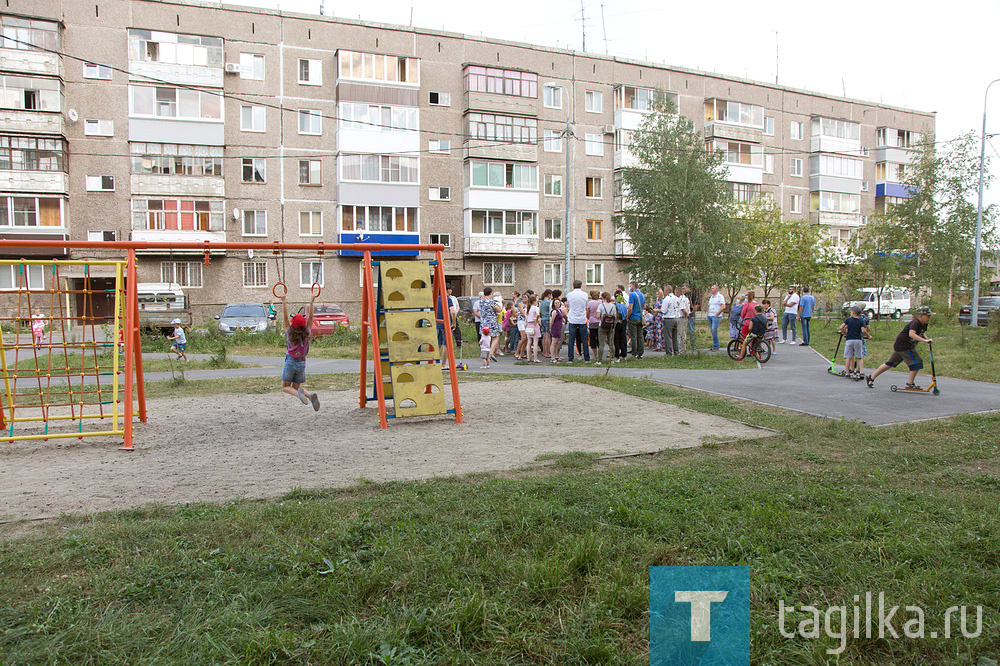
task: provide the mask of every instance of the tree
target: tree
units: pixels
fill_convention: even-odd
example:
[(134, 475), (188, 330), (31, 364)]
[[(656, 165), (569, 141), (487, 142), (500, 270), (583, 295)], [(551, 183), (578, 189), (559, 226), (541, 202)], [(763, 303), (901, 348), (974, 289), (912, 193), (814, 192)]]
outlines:
[(726, 171), (720, 154), (706, 149), (703, 136), (689, 119), (679, 116), (670, 98), (660, 90), (653, 110), (632, 135), (629, 149), (639, 166), (623, 169), (622, 190), (622, 214), (616, 218), (616, 229), (626, 234), (635, 248), (635, 256), (631, 270), (646, 284), (683, 283), (704, 285), (716, 282), (727, 285), (727, 276), (738, 260), (741, 237), (741, 223), (732, 214), (733, 206), (725, 185)]
[(881, 309), (881, 301), (884, 290), (891, 282), (897, 283), (905, 276), (912, 273), (915, 257), (913, 253), (900, 249), (906, 246), (908, 230), (900, 226), (891, 216), (877, 214), (870, 217), (869, 222), (861, 228), (854, 244), (849, 247), (845, 255), (846, 263), (846, 279), (854, 283), (871, 284), (876, 290), (876, 315)]

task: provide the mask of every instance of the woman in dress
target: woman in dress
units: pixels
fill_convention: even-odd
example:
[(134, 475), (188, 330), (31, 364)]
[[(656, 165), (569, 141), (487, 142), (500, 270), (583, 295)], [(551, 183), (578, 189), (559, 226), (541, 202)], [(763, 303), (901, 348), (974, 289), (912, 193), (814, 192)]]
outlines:
[(539, 342), (541, 338), (541, 332), (540, 309), (536, 296), (533, 294), (528, 297), (527, 308), (525, 334), (527, 341), (527, 360), (537, 363), (541, 362), (539, 358)]
[(551, 340), (550, 356), (552, 364), (560, 361), (560, 353), (562, 342), (563, 329), (566, 317), (561, 305), (561, 301), (554, 297), (551, 312), (550, 330)]
[(663, 336), (662, 305), (664, 294), (663, 289), (658, 289), (656, 293), (656, 300), (653, 309), (653, 314), (649, 332), (650, 345), (654, 351), (665, 351)]
[(485, 287), (483, 291), (484, 297), (480, 300), (477, 314), (481, 320), (481, 327), (489, 327), (492, 340), (491, 351), (491, 358), (495, 360), (496, 353), (500, 340), (501, 328), (496, 317), (502, 312), (500, 305), (493, 300), (492, 291), (492, 287)]

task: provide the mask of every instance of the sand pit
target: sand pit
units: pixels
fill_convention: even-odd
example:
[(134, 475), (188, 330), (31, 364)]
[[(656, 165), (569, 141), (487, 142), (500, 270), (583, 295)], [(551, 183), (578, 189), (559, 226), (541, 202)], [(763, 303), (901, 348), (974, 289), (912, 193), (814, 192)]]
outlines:
[(319, 413), (282, 394), (223, 395), (149, 401), (150, 423), (137, 425), (137, 451), (122, 453), (111, 439), (60, 440), (0, 444), (0, 521), (125, 508), (152, 502), (170, 504), (277, 496), (296, 486), (310, 488), (349, 486), (363, 477), (375, 481), (404, 480), (515, 468), (533, 462), (540, 454), (579, 451), (618, 453), (699, 446), (705, 436), (728, 440), (770, 436), (770, 431), (714, 416), (587, 385), (548, 379), (462, 383), (465, 424), (459, 425), (444, 417), (391, 421), (388, 431), (378, 430), (376, 409), (358, 410), (355, 391), (325, 392)]

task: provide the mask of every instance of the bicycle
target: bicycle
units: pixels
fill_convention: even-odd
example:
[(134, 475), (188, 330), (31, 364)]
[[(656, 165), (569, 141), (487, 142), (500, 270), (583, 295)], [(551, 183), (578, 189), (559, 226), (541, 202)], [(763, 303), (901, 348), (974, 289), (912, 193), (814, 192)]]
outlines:
[[(748, 347), (746, 354), (754, 358), (761, 363), (766, 363), (771, 358), (771, 350), (769, 345), (764, 342), (762, 338), (756, 338)], [(745, 335), (738, 338), (731, 340), (727, 347), (727, 353), (731, 359), (738, 360)]]

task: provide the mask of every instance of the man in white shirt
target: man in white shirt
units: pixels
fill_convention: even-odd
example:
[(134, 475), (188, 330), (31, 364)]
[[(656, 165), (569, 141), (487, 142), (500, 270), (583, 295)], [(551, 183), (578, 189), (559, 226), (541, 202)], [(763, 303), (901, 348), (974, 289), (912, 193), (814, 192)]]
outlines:
[(676, 294), (680, 311), (680, 320), (678, 326), (678, 338), (680, 342), (679, 350), (683, 350), (687, 345), (688, 337), (692, 332), (688, 330), (689, 315), (692, 313), (692, 306), (689, 298), (687, 294), (690, 290), (685, 286), (678, 289)]
[(580, 339), (585, 361), (589, 361), (589, 338), (587, 308), (589, 297), (587, 293), (582, 290), (582, 280), (575, 280), (573, 284), (574, 289), (567, 295), (567, 300), (569, 311), (567, 318), (568, 324), (568, 360), (573, 363), (576, 347), (576, 335)]
[(800, 297), (796, 292), (795, 288), (790, 286), (783, 301), (784, 309), (782, 319), (782, 338), (781, 343), (788, 343), (787, 334), (788, 326), (791, 325), (792, 335), (791, 343), (794, 344), (796, 340), (796, 322), (798, 314), (798, 306), (800, 301)]
[(718, 285), (712, 285), (711, 290), (711, 295), (708, 302), (707, 316), (710, 326), (713, 342), (712, 351), (720, 351), (720, 345), (718, 335), (718, 330), (726, 304), (725, 298), (719, 291)]
[(678, 328), (681, 324), (681, 304), (679, 298), (674, 294), (672, 285), (665, 285), (661, 309), (663, 316), (662, 326), (666, 355), (675, 355), (680, 353), (680, 346), (678, 336)]

